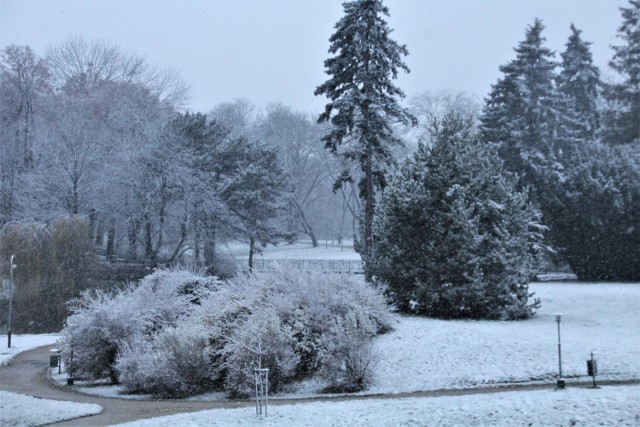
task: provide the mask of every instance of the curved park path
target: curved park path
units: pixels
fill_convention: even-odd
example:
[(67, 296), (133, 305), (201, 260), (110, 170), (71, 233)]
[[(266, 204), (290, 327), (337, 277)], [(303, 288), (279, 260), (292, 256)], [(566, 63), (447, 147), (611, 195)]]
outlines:
[[(110, 398), (82, 394), (67, 388), (55, 386), (47, 374), (50, 351), (54, 346), (50, 345), (21, 353), (11, 359), (7, 365), (0, 366), (0, 390), (24, 394), (41, 398), (82, 403), (99, 404), (104, 410), (99, 414), (52, 424), (58, 426), (102, 426), (132, 421), (140, 419), (219, 408), (233, 408), (254, 406), (254, 402), (249, 400), (239, 401), (212, 401), (202, 402), (178, 400), (165, 400), (159, 401)], [(555, 384), (540, 384), (538, 385), (520, 385), (467, 389), (445, 390), (392, 394), (380, 394), (361, 396), (350, 396), (295, 399), (270, 399), (270, 405), (326, 401), (338, 401), (391, 398), (448, 396), (513, 391), (523, 391), (555, 388)], [(599, 381), (600, 385), (629, 384), (636, 384), (640, 381), (613, 381), (605, 382)], [(567, 386), (589, 387), (589, 383), (571, 383)]]

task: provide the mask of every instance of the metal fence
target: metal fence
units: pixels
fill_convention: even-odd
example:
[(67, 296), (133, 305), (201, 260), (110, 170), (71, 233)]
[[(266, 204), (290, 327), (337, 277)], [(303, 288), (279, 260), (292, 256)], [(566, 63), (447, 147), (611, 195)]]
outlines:
[[(362, 260), (326, 260), (304, 259), (271, 260), (259, 259), (253, 261), (253, 271), (274, 271), (281, 268), (283, 269), (310, 272), (338, 273), (363, 274)], [(237, 262), (240, 271), (249, 271), (248, 260), (241, 260)]]

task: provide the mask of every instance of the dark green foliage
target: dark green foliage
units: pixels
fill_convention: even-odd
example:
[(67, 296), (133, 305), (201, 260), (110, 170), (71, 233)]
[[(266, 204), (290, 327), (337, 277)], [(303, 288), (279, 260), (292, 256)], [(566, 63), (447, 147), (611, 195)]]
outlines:
[(191, 152), (189, 158), (192, 181), (192, 210), (195, 239), (195, 257), (198, 261), (202, 242), (205, 265), (210, 273), (214, 273), (225, 262), (216, 255), (215, 248), (218, 239), (229, 236), (240, 236), (250, 244), (250, 258), (264, 246), (275, 243), (278, 238), (287, 236), (277, 225), (275, 219), (284, 203), (283, 199), (287, 191), (284, 173), (278, 161), (276, 149), (251, 140), (244, 136), (232, 136), (231, 131), (216, 121), (209, 121), (204, 114), (177, 115), (173, 125)]
[(541, 246), (540, 214), (529, 204), (527, 194), (516, 190), (514, 177), (503, 171), (502, 163), (490, 147), (480, 145), (471, 133), (471, 123), (450, 114), (434, 126), (435, 145), (431, 148), (422, 146), (404, 164), (383, 195), (375, 226), (375, 254), (366, 262), (373, 276), (387, 284), (398, 308), (403, 311), (448, 318), (521, 319), (533, 314), (538, 302), (529, 303), (528, 281), (533, 272)]
[(580, 280), (640, 281), (640, 151), (637, 146), (610, 146), (597, 143), (590, 143), (584, 147), (575, 159), (571, 172), (554, 202), (554, 214), (550, 219), (551, 234), (554, 246), (567, 261)]
[[(589, 47), (591, 43), (583, 41), (580, 36), (581, 32), (572, 23), (571, 28), (572, 33), (566, 44), (566, 50), (561, 54), (562, 60), (560, 72), (557, 79), (559, 90), (564, 102), (565, 123), (566, 131), (565, 137), (573, 138), (570, 142), (577, 143), (587, 140), (593, 140), (599, 127), (599, 113), (597, 108), (600, 80), (598, 68), (594, 66), (591, 53)], [(568, 147), (569, 151), (568, 155), (573, 152), (572, 147)]]

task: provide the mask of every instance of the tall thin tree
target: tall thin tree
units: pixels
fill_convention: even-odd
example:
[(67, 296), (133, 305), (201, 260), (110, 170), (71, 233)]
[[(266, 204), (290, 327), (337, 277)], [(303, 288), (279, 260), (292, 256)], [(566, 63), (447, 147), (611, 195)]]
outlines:
[[(402, 142), (392, 132), (393, 123), (415, 124), (416, 120), (407, 110), (399, 105), (398, 98), (403, 98), (405, 93), (392, 82), (397, 78), (399, 70), (410, 71), (401, 58), (409, 54), (407, 48), (390, 38), (391, 29), (383, 18), (389, 15), (388, 8), (379, 0), (357, 0), (343, 3), (345, 14), (335, 26), (336, 31), (330, 38), (330, 53), (334, 55), (325, 61), (325, 71), (331, 78), (316, 88), (315, 95), (325, 95), (329, 100), (324, 112), (319, 116), (318, 122), (330, 121), (332, 125), (331, 131), (322, 138), (326, 148), (353, 163), (359, 164), (362, 174), (359, 184), (360, 195), (364, 203), (364, 225), (360, 252), (365, 258), (371, 255), (373, 246), (373, 224), (375, 200), (375, 191), (385, 187), (388, 167), (394, 163), (391, 147)], [(346, 167), (335, 182), (334, 189), (338, 189), (347, 182), (352, 182), (354, 178)]]

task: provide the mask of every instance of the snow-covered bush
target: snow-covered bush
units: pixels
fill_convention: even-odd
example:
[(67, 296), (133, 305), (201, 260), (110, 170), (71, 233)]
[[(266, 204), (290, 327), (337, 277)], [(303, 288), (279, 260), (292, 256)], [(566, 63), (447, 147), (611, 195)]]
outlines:
[[(322, 368), (336, 390), (350, 391), (366, 387), (368, 379), (357, 380), (358, 375), (352, 374), (347, 382), (344, 373), (328, 374), (334, 369), (345, 371), (353, 366), (345, 361), (354, 355), (353, 338), (355, 333), (360, 335), (357, 348), (364, 349), (374, 335), (390, 330), (391, 319), (389, 309), (381, 290), (371, 287), (355, 276), (340, 274), (316, 274), (281, 270), (274, 272), (242, 275), (229, 280), (226, 285), (203, 300), (196, 314), (210, 333), (210, 345), (213, 362), (220, 367), (219, 375), (224, 379), (224, 388), (233, 395), (242, 395), (254, 389), (253, 368), (260, 366), (270, 368), (271, 391), (275, 393), (285, 382), (312, 376)], [(363, 363), (366, 372), (359, 377), (369, 378), (371, 363)]]
[(287, 383), (322, 372), (333, 391), (356, 391), (368, 386), (372, 372), (371, 341), (373, 336), (390, 329), (391, 316), (382, 290), (371, 287), (355, 276), (339, 274), (314, 274), (281, 270), (276, 272), (237, 276), (222, 284), (215, 279), (199, 277), (187, 272), (161, 271), (144, 278), (138, 286), (130, 286), (114, 294), (98, 292), (86, 293), (72, 304), (73, 313), (63, 333), (63, 349), (65, 361), (78, 374), (89, 374), (98, 378), (109, 375), (113, 382), (120, 381), (128, 393), (147, 393), (160, 397), (183, 397), (210, 390), (225, 390), (232, 396), (248, 396), (254, 391), (254, 369), (269, 368), (270, 392), (277, 392)]
[(155, 333), (169, 326), (175, 326), (179, 318), (187, 315), (205, 295), (217, 286), (217, 281), (212, 278), (202, 278), (183, 271), (158, 271), (142, 279), (138, 286), (130, 285), (113, 293), (98, 291), (89, 291), (82, 293), (81, 297), (70, 302), (71, 314), (62, 333), (62, 340), (61, 344), (64, 361), (75, 375), (89, 375), (95, 378), (109, 376), (112, 382), (118, 382), (118, 373), (114, 368), (117, 355), (124, 344), (148, 340)]
[(322, 338), (321, 365), (321, 375), (328, 381), (327, 392), (354, 392), (366, 389), (371, 383), (373, 376), (373, 370), (377, 363), (377, 358), (373, 348), (371, 337), (376, 334), (377, 329), (370, 319), (358, 311), (353, 311), (343, 318), (336, 318), (333, 326)]
[(295, 351), (295, 339), (289, 326), (282, 323), (274, 310), (266, 307), (253, 312), (245, 322), (237, 326), (228, 340), (223, 350), (226, 376), (225, 381), (225, 388), (233, 397), (248, 396), (254, 392), (254, 370), (268, 368), (270, 391), (275, 392), (279, 391), (280, 387), (294, 376), (299, 359)]
[(144, 393), (163, 398), (180, 398), (203, 392), (213, 387), (210, 372), (210, 359), (206, 349), (207, 339), (206, 333), (193, 325), (185, 323), (177, 327), (168, 327), (156, 334), (149, 340), (138, 340), (125, 343), (120, 350), (115, 367), (119, 374), (120, 381), (127, 393)]

